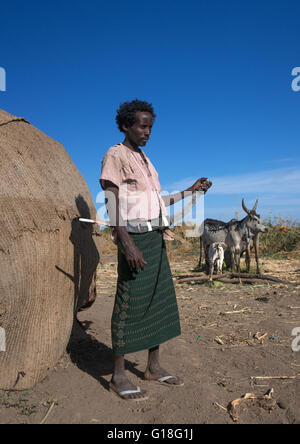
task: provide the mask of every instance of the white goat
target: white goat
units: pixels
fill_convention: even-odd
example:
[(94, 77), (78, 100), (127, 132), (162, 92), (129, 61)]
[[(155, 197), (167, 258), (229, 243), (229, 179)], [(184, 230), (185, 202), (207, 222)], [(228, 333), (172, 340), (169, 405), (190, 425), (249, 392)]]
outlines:
[(210, 279), (208, 280), (212, 281), (212, 277), (214, 270), (215, 262), (217, 265), (217, 272), (221, 274), (222, 274), (222, 269), (224, 258), (224, 251), (223, 244), (221, 243), (214, 243), (210, 245), (208, 253), (209, 261), (209, 273)]

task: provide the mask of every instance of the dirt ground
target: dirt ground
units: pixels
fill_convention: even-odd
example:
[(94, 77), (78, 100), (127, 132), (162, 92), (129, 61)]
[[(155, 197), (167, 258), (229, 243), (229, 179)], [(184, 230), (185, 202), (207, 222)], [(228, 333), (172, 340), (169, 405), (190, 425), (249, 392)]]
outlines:
[[(42, 422), (49, 424), (231, 424), (238, 423), (289, 424), (300, 423), (300, 352), (292, 351), (292, 330), (300, 325), (300, 260), (262, 260), (263, 271), (288, 281), (288, 285), (262, 283), (258, 285), (205, 284), (199, 285), (188, 283), (181, 284), (174, 277), (181, 319), (182, 335), (161, 346), (161, 359), (163, 365), (170, 373), (184, 377), (185, 387), (170, 387), (153, 382), (143, 381), (142, 376), (146, 361), (146, 351), (127, 356), (127, 370), (132, 381), (149, 391), (151, 399), (141, 402), (124, 401), (109, 392), (108, 385), (111, 375), (111, 360), (110, 319), (113, 306), (116, 281), (116, 256), (106, 256), (99, 268), (97, 301), (90, 310), (79, 313), (78, 318), (83, 325), (75, 324), (68, 350), (53, 372), (33, 389), (26, 392), (0, 392), (0, 424), (38, 424)], [(197, 262), (197, 258), (175, 259), (171, 261), (173, 276), (191, 273)], [(273, 388), (271, 397), (264, 402), (260, 399), (241, 400), (235, 411), (235, 422), (228, 408), (229, 404), (247, 393), (252, 393), (258, 396), (268, 393)]]

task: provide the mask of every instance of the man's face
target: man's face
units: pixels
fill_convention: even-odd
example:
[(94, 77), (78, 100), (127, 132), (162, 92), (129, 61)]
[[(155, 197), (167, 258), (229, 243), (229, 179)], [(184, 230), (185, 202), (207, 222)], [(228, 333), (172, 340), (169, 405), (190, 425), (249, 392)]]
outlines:
[(153, 118), (151, 114), (152, 113), (139, 111), (136, 114), (136, 121), (130, 128), (124, 127), (124, 129), (129, 140), (138, 146), (142, 146), (142, 147), (146, 145), (150, 137), (152, 129), (153, 123)]

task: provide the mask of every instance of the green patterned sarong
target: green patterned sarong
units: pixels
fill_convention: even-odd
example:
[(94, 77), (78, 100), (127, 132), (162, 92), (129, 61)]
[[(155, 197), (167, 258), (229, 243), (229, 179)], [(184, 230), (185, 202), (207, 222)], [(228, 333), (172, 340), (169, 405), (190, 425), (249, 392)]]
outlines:
[(122, 355), (152, 348), (181, 334), (180, 323), (175, 291), (170, 268), (167, 256), (165, 243), (162, 236), (162, 232), (158, 230), (142, 234), (129, 234), (142, 253), (147, 263), (143, 270), (132, 272), (119, 245), (118, 252), (118, 279), (117, 290), (111, 325), (112, 329), (112, 337), (113, 353)]

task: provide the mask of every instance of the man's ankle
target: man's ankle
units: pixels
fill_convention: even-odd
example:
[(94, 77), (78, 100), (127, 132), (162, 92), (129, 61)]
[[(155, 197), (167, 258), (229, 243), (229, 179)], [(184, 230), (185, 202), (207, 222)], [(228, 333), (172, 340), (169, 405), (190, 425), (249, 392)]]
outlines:
[(119, 381), (123, 381), (121, 380), (127, 379), (127, 377), (125, 373), (126, 372), (117, 372), (119, 373), (114, 373), (112, 376), (112, 381), (118, 382)]
[(147, 367), (146, 371), (147, 371), (153, 374), (158, 372), (162, 369), (161, 368), (159, 363), (152, 363)]

